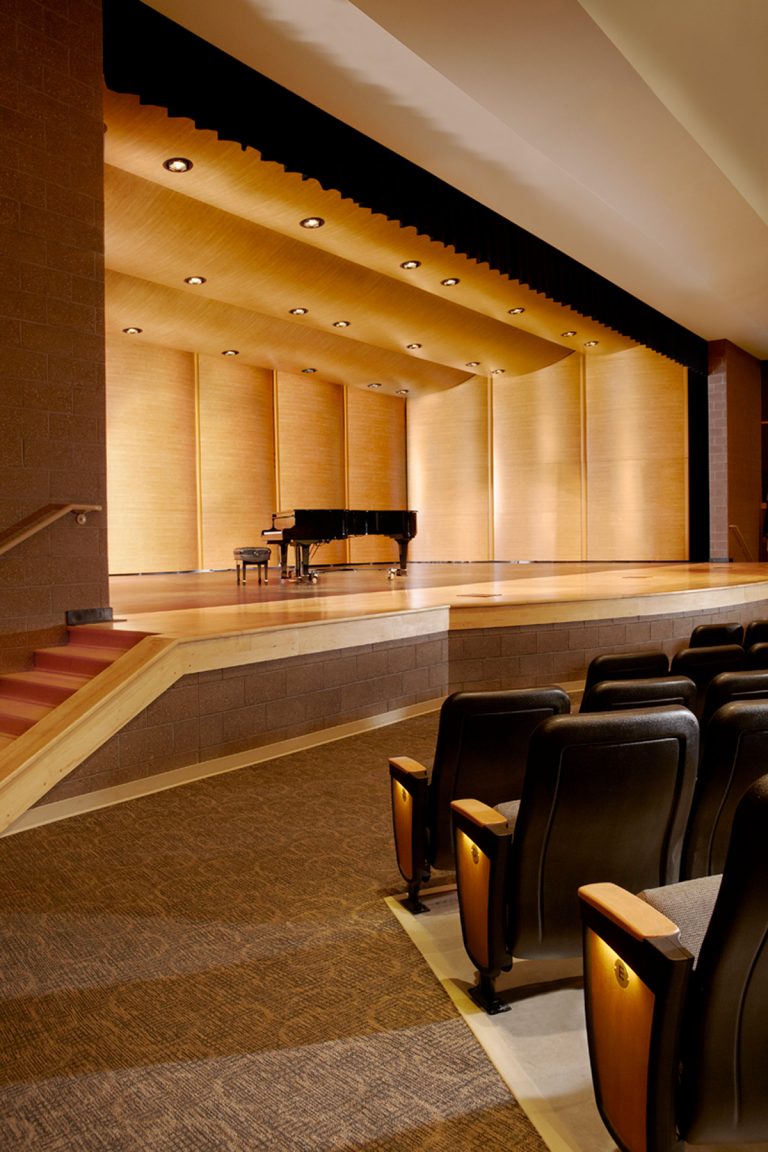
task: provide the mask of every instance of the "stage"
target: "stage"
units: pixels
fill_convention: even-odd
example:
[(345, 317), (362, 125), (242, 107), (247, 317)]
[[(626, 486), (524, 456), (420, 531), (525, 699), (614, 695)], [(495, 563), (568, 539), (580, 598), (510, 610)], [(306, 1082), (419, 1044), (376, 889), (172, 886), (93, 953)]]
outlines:
[(110, 595), (117, 626), (179, 636), (202, 636), (247, 629), (288, 627), (307, 623), (436, 608), (448, 608), (451, 630), (671, 616), (732, 609), (739, 619), (752, 605), (768, 599), (768, 564), (754, 563), (441, 563), (414, 563), (403, 576), (389, 578), (387, 566), (319, 569), (319, 583), (281, 581), (278, 569), (270, 569), (269, 583), (260, 585), (252, 568), (246, 584), (237, 585), (234, 570), (225, 571), (112, 576), (110, 580)]

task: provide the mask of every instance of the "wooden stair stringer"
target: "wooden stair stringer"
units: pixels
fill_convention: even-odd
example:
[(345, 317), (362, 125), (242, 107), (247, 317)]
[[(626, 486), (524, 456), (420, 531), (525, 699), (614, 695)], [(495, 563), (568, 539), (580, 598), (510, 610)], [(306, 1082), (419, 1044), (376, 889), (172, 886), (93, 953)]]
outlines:
[(168, 688), (187, 671), (177, 638), (150, 634), (50, 711), (28, 730), (0, 749), (0, 833)]

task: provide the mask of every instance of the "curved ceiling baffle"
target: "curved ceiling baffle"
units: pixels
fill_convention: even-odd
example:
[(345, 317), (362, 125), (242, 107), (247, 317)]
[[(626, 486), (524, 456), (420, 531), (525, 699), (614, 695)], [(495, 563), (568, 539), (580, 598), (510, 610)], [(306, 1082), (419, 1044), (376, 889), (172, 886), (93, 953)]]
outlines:
[[(107, 300), (107, 328), (144, 327), (143, 339), (216, 354), (231, 346), (250, 362), (294, 372), (313, 367), (324, 379), (357, 387), (382, 382), (382, 391), (416, 396), (503, 368), (508, 377), (531, 372), (597, 340), (590, 356), (642, 344), (686, 366), (691, 374), (690, 418), (699, 445), (706, 414), (706, 341), (490, 209), (209, 44), (137, 0), (104, 0), (105, 113)], [(692, 557), (706, 553), (706, 452), (696, 452), (691, 436), (691, 506), (701, 518), (691, 525)], [(166, 156), (193, 154), (194, 168), (171, 176), (161, 165)], [(305, 230), (297, 225), (308, 214), (324, 218), (326, 226)], [(194, 272), (207, 280), (192, 290), (183, 279)], [(294, 305), (309, 309), (299, 317), (290, 314)]]

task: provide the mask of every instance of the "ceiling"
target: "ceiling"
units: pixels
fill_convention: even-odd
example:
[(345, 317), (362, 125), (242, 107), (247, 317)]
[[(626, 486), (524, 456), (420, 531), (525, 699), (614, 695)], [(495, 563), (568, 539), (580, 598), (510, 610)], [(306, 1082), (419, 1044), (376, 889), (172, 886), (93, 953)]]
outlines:
[[(728, 339), (761, 359), (768, 358), (768, 158), (765, 116), (768, 7), (763, 0), (643, 0), (441, 0), (438, 21), (435, 6), (395, 0), (152, 0), (149, 5), (550, 243), (707, 340)], [(105, 106), (107, 325), (117, 338), (131, 324), (144, 329), (135, 339), (217, 355), (234, 348), (242, 360), (295, 373), (314, 368), (321, 378), (415, 396), (501, 369), (509, 376), (534, 371), (594, 342), (586, 354), (601, 355), (631, 346), (632, 342), (427, 239), (238, 148), (131, 98), (107, 93)], [(188, 156), (195, 164), (188, 174), (168, 174), (161, 162), (171, 155)], [(326, 226), (305, 231), (298, 221), (316, 214)], [(183, 283), (192, 274), (207, 278), (196, 288)], [(422, 262), (415, 271), (400, 268), (406, 259)]]

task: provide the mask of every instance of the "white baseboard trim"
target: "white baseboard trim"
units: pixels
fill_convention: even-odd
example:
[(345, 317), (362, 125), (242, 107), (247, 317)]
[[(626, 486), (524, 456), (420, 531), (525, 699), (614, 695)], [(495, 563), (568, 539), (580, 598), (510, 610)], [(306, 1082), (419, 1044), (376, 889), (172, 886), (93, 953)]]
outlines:
[(31, 808), (0, 834), (4, 837), (68, 818), (176, 787), (191, 782), (256, 764), (295, 752), (318, 746), (438, 710), (444, 698), (440, 697), (378, 715), (321, 730), (301, 736), (203, 762), (198, 762), (159, 774)]

